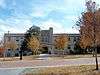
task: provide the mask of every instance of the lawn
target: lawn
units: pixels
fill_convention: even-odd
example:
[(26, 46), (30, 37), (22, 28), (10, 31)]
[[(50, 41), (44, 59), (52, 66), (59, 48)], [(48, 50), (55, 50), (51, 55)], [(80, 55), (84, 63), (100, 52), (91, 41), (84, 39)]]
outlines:
[[(91, 54), (82, 54), (78, 55), (69, 55), (59, 56), (55, 55), (48, 57), (53, 60), (62, 59), (71, 59), (84, 58), (93, 58), (93, 55)], [(0, 58), (0, 61), (15, 61), (20, 60), (20, 57), (7, 57), (3, 58), (4, 57)], [(35, 60), (40, 57), (37, 55), (31, 55), (29, 56), (23, 56), (23, 60)], [(98, 54), (98, 57), (100, 57), (100, 54)]]
[(96, 71), (95, 68), (95, 66), (91, 65), (83, 65), (79, 66), (73, 66), (59, 67), (52, 67), (40, 68), (32, 69), (34, 68), (26, 69), (23, 71), (23, 75), (100, 75), (100, 70)]

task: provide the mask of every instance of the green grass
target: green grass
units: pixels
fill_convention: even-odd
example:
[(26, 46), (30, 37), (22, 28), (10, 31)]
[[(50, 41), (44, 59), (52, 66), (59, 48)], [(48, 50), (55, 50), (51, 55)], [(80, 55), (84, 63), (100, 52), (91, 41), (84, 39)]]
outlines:
[(33, 69), (31, 68), (32, 69), (27, 69), (23, 71), (24, 75), (100, 75), (100, 70), (96, 71), (95, 68), (95, 66), (91, 65), (83, 65), (79, 66), (73, 66), (59, 67), (53, 67), (43, 68), (39, 68)]

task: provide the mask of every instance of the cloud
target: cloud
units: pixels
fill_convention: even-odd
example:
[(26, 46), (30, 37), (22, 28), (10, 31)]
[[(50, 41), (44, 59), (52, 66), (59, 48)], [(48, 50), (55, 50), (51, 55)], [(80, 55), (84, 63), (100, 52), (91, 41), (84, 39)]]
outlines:
[(30, 15), (34, 17), (44, 17), (45, 15), (45, 10), (43, 10), (40, 8), (34, 8), (31, 14)]
[(6, 0), (0, 0), (0, 7), (4, 8), (6, 6), (5, 1)]
[(53, 27), (53, 32), (56, 33), (79, 33), (77, 29), (72, 29), (72, 27), (67, 27), (63, 26), (63, 24), (56, 22), (51, 19), (43, 22), (39, 25), (41, 29), (46, 30), (44, 29), (49, 29), (49, 27)]
[(79, 16), (71, 15), (66, 15), (64, 18), (64, 20), (76, 21), (75, 22), (77, 21)]
[(63, 25), (62, 25), (59, 23), (55, 22), (51, 19), (43, 22), (39, 25), (41, 29), (46, 30), (44, 29), (49, 29), (49, 27), (53, 27), (54, 31), (54, 33), (59, 33), (64, 32)]
[(78, 22), (79, 16), (71, 15), (67, 15), (64, 17), (64, 21), (65, 19), (68, 23), (69, 21), (71, 25), (72, 23), (72, 27), (76, 22), (77, 20)]
[(12, 33), (24, 33), (25, 32), (33, 25), (31, 20), (30, 19), (26, 19), (20, 18), (11, 17), (11, 18), (6, 19), (8, 20), (1, 20), (0, 25), (0, 31), (3, 30), (1, 31), (7, 32), (8, 30)]
[[(39, 26), (43, 29), (48, 29), (49, 27), (53, 27), (54, 29), (54, 33), (58, 33), (71, 32), (69, 33), (76, 32), (77, 34), (77, 30), (73, 29), (72, 30), (73, 23), (74, 25), (76, 21), (79, 16), (79, 14), (82, 14), (80, 13), (86, 9), (84, 9), (85, 5), (85, 0), (80, 0), (77, 2), (74, 0), (47, 0), (49, 1), (41, 0), (29, 0), (31, 1), (23, 0), (0, 0), (0, 7), (3, 7), (7, 6), (7, 10), (5, 7), (5, 12), (4, 14), (4, 10), (0, 10), (3, 12), (0, 13), (1, 17), (2, 15), (6, 15), (8, 16), (4, 16), (2, 17), (6, 19), (4, 20), (2, 20), (2, 28), (1, 25), (1, 20), (0, 23), (0, 31), (4, 31), (4, 32), (8, 31), (8, 29), (13, 32), (27, 32), (25, 31), (33, 25), (33, 23), (37, 25), (37, 24), (41, 24)], [(100, 0), (95, 0), (99, 3), (100, 3)], [(16, 17), (11, 17), (10, 16), (14, 16)], [(9, 12), (7, 11), (8, 9), (9, 11)], [(11, 15), (9, 14), (10, 12), (11, 14)], [(7, 18), (9, 17), (10, 17), (11, 18)]]
[(31, 20), (29, 19), (22, 19), (11, 17), (12, 18), (8, 18), (7, 20), (0, 19), (0, 40), (4, 35), (5, 32), (6, 34), (9, 30), (11, 34), (12, 33), (25, 33), (33, 24)]

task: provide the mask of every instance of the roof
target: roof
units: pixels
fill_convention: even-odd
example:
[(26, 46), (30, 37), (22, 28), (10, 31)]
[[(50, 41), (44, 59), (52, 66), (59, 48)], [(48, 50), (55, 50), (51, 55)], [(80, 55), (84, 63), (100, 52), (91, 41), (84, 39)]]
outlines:
[(13, 36), (25, 36), (25, 34), (23, 33), (8, 33), (10, 34), (6, 33), (5, 32), (4, 36), (10, 36), (8, 35)]

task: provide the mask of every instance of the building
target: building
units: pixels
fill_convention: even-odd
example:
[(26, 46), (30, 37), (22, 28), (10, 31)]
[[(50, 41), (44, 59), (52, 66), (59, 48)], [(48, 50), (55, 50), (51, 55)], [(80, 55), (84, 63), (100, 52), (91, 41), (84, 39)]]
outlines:
[[(40, 42), (44, 50), (45, 48), (47, 51), (47, 53), (51, 53), (52, 51), (52, 47), (53, 33), (53, 28), (49, 28), (48, 30), (40, 30)], [(22, 43), (25, 38), (25, 34), (24, 33), (20, 34), (22, 33), (8, 33), (10, 32), (4, 34), (4, 42), (6, 45), (6, 42), (13, 41), (15, 41), (18, 47), (16, 49), (16, 53), (19, 54), (19, 51)], [(12, 53), (10, 52), (9, 52), (9, 48), (10, 47), (6, 48), (6, 53), (5, 51), (6, 55), (8, 53)], [(11, 56), (9, 55), (11, 54), (7, 55), (7, 56)]]
[(43, 49), (49, 50), (48, 51), (48, 53), (52, 53), (53, 40), (53, 28), (50, 27), (49, 30), (42, 30), (41, 33), (41, 37), (40, 35), (41, 42)]
[[(53, 28), (50, 27), (48, 30), (41, 30), (40, 33), (40, 41), (43, 48), (44, 49), (45, 49), (47, 53), (55, 54), (56, 52), (55, 48), (54, 47), (54, 39), (60, 35), (63, 35), (61, 34), (53, 34)], [(17, 41), (16, 42), (18, 46), (17, 50), (19, 50), (21, 46), (22, 41), (23, 42), (25, 35), (26, 34), (15, 33), (17, 34), (13, 33), (5, 33), (4, 36), (4, 40), (5, 42), (11, 40)], [(64, 34), (67, 35), (69, 38), (69, 42), (68, 47), (65, 48), (64, 52), (66, 53), (70, 53), (70, 51), (74, 51), (74, 48), (75, 44), (79, 39), (79, 34)]]
[(22, 33), (23, 34), (19, 33), (5, 33), (4, 36), (4, 43), (11, 41), (11, 40), (15, 41), (18, 46), (18, 48), (20, 48), (22, 41), (23, 43), (24, 37), (25, 35)]
[[(64, 35), (68, 36), (68, 41), (69, 39), (68, 44), (68, 46), (66, 47), (64, 51), (66, 55), (67, 54), (71, 52), (71, 51), (74, 52), (74, 49), (75, 45), (79, 40), (79, 34), (68, 34), (64, 33)], [(53, 34), (53, 41), (56, 37), (60, 37), (58, 36), (63, 34), (62, 33), (60, 34)], [(54, 54), (56, 52), (55, 50)]]
[[(22, 33), (8, 33), (10, 32), (4, 34), (4, 45), (7, 45), (5, 44), (9, 45), (7, 43), (13, 41), (13, 44), (16, 44), (16, 47), (15, 52), (13, 51), (7, 46), (5, 52), (5, 56), (15, 56), (13, 55), (19, 56), (19, 52), (21, 45), (22, 41), (23, 43), (24, 37), (25, 35)], [(12, 45), (12, 44), (11, 43), (11, 45)]]

